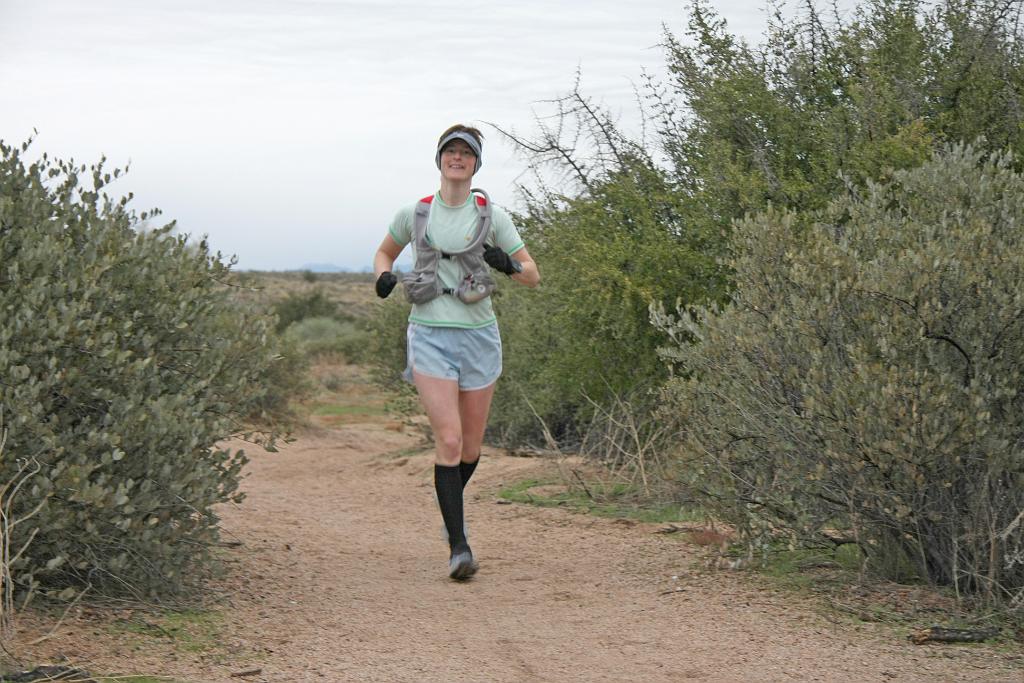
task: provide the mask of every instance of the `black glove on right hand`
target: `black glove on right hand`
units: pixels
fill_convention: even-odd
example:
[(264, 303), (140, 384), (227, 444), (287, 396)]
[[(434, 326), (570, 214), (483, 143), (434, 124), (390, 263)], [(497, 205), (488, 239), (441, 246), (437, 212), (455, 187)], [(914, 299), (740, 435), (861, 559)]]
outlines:
[(398, 281), (397, 277), (389, 271), (383, 271), (376, 281), (375, 288), (377, 296), (381, 298), (387, 298), (395, 287)]
[(516, 270), (512, 262), (512, 258), (499, 247), (485, 244), (485, 250), (483, 256), (486, 263), (496, 270), (510, 276)]

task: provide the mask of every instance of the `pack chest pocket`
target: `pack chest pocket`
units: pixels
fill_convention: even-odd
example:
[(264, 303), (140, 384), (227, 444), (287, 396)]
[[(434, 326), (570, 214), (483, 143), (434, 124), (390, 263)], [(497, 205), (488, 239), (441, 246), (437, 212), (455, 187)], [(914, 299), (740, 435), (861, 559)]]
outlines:
[[(473, 188), (470, 194), (474, 196), (479, 220), (476, 231), (465, 249), (454, 252), (442, 252), (431, 245), (426, 238), (426, 231), (433, 195), (419, 201), (414, 212), (413, 241), (416, 253), (416, 259), (413, 271), (401, 278), (407, 300), (415, 304), (423, 304), (443, 295), (451, 295), (468, 304), (479, 302), (489, 296), (495, 288), (495, 282), (483, 257), (483, 245), (491, 229), (491, 208), (488, 194), (480, 188)], [(437, 274), (439, 263), (443, 257), (454, 261), (466, 275), (456, 288), (444, 288)]]

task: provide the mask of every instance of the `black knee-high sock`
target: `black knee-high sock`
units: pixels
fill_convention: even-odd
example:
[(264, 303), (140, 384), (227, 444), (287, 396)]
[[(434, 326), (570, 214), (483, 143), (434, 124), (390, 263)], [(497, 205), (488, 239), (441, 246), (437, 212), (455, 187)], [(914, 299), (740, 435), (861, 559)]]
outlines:
[(463, 489), (466, 486), (473, 474), (480, 459), (471, 463), (467, 462), (460, 462), (459, 468)]
[(462, 489), (463, 485), (459, 466), (447, 466), (435, 464), (435, 488), (442, 515), (449, 537), (449, 542), (453, 552), (468, 548), (463, 529), (464, 522)]

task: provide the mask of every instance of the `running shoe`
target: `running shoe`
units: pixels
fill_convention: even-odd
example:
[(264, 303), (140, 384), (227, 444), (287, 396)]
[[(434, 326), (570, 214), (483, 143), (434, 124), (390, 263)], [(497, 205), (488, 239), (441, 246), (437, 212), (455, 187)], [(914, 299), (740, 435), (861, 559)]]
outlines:
[(474, 575), (478, 570), (479, 566), (473, 556), (471, 551), (467, 549), (452, 554), (449, 564), (449, 578), (460, 581), (467, 579)]

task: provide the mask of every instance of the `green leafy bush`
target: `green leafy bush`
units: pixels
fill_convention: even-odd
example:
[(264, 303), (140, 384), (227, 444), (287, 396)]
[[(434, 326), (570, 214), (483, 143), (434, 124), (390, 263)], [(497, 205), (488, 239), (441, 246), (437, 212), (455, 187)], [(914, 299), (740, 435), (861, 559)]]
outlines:
[[(268, 337), (268, 343), (276, 352), (272, 362), (266, 367), (261, 375), (262, 389), (258, 398), (254, 400), (249, 418), (256, 425), (272, 426), (276, 428), (292, 428), (296, 423), (295, 402), (309, 395), (314, 390), (309, 375), (310, 360), (297, 343), (285, 333), (278, 333), (272, 330)], [(264, 313), (262, 308), (256, 308), (256, 314)]]
[(1008, 18), (1021, 9), (1020, 1), (978, 3), (970, 0), (866, 0), (840, 18), (811, 5), (789, 16), (773, 10), (762, 42), (754, 46), (732, 34), (707, 0), (691, 0), (685, 41), (668, 32), (664, 35), (669, 78), (648, 88), (649, 118), (677, 189), (693, 199), (687, 217), (692, 224), (729, 229), (731, 221), (771, 205), (801, 210), (822, 208), (844, 190), (841, 174), (859, 183), (862, 178), (883, 179), (894, 170), (915, 167), (943, 144), (980, 140), (985, 149), (1024, 152), (1024, 109), (1017, 105), (1024, 96), (1024, 65), (1020, 23)]
[(309, 318), (338, 318), (340, 314), (337, 303), (333, 301), (320, 289), (315, 289), (310, 293), (294, 293), (274, 304), (273, 309), (278, 318), (277, 331), (283, 331), (296, 322)]
[(347, 362), (356, 363), (364, 361), (367, 356), (369, 345), (369, 332), (352, 321), (340, 321), (334, 318), (324, 317), (310, 317), (294, 323), (285, 331), (285, 338), (293, 343), (297, 351), (308, 358), (329, 354), (341, 354)]
[[(576, 178), (585, 188), (576, 198), (527, 194), (527, 213), (517, 219), (530, 253), (538, 263), (543, 277), (539, 292), (508, 284), (494, 297), (505, 348), (505, 379), (496, 395), (490, 423), (492, 437), (509, 444), (543, 442), (543, 428), (564, 445), (579, 443), (594, 416), (641, 385), (656, 386), (667, 378), (667, 371), (655, 350), (668, 339), (649, 323), (648, 308), (654, 301), (668, 306), (704, 304), (723, 298), (729, 277), (715, 260), (725, 244), (722, 231), (707, 232), (686, 220), (688, 198), (677, 192), (665, 174), (637, 144), (619, 133), (608, 114), (575, 92), (564, 101), (575, 110), (571, 124), (591, 139), (602, 140), (595, 162)], [(566, 155), (543, 153), (533, 157), (533, 165), (563, 164)], [(526, 148), (539, 148), (540, 140), (520, 143)], [(543, 131), (538, 138), (551, 139), (551, 131)]]
[(218, 443), (245, 429), (247, 418), (257, 412), (266, 390), (263, 382), (277, 355), (272, 343), (272, 319), (236, 304), (224, 283), (230, 269), (205, 244), (172, 234), (173, 224), (152, 230), (127, 206), (129, 198), (111, 199), (104, 188), (120, 171), (107, 172), (102, 162), (89, 168), (43, 158), (27, 166), (22, 157), (29, 147), (0, 145), (0, 371), (0, 403), (5, 411), (9, 437), (0, 468), (0, 480), (7, 481), (22, 461), (36, 462), (41, 469), (22, 490), (16, 505), (31, 507), (45, 499), (41, 512), (17, 529), (12, 548), (36, 534), (27, 550), (10, 568), (20, 590), (84, 587), (140, 595), (173, 592), (201, 568), (218, 533), (214, 504), (239, 499), (238, 482), (245, 455)]
[(666, 374), (652, 350), (665, 339), (647, 324), (648, 303), (698, 305), (721, 299), (728, 286), (728, 273), (716, 264), (734, 220), (773, 206), (805, 211), (823, 208), (850, 182), (888, 178), (894, 170), (917, 167), (943, 142), (982, 137), (985, 148), (1024, 151), (1024, 70), (1018, 24), (1006, 20), (1013, 3), (982, 4), (953, 0), (935, 5), (914, 0), (867, 0), (845, 18), (827, 17), (810, 5), (791, 17), (773, 11), (762, 44), (750, 45), (733, 35), (708, 2), (690, 1), (686, 40), (666, 32), (664, 43), (669, 76), (661, 83), (651, 78), (642, 92), (643, 137), (631, 138), (622, 132), (614, 117), (576, 90), (553, 102), (551, 115), (538, 117), (538, 130), (530, 136), (506, 135), (528, 159), (537, 185), (524, 191), (527, 206), (521, 225), (544, 276), (542, 296), (516, 291), (498, 297), (507, 352), (507, 385), (496, 395), (492, 434), (509, 443), (539, 440), (539, 416), (559, 439), (574, 443), (593, 417), (591, 400), (605, 411), (616, 396), (630, 395), (635, 384), (654, 384)]
[(734, 230), (736, 288), (731, 307), (682, 317), (655, 315), (661, 327), (678, 340), (665, 353), (687, 373), (671, 382), (667, 412), (685, 435), (685, 471), (708, 505), (735, 524), (752, 547), (766, 548), (783, 534), (793, 543), (854, 542), (875, 568), (899, 579), (907, 566), (919, 577), (998, 599), (1024, 596), (1024, 387), (1024, 181), (1007, 156), (985, 157), (961, 145), (937, 155), (918, 169), (894, 173), (892, 181), (845, 194), (820, 215), (775, 210), (738, 223)]
[[(364, 360), (370, 368), (373, 381), (387, 392), (389, 411), (405, 415), (421, 414), (422, 410), (413, 386), (401, 377), (406, 364), (406, 334), (411, 306), (405, 299), (399, 286), (387, 300), (375, 300), (366, 322), (367, 342)], [(427, 438), (432, 438), (430, 434), (426, 433)]]

